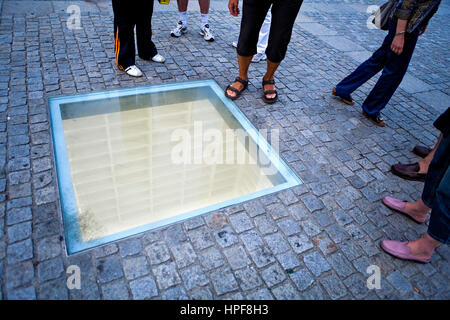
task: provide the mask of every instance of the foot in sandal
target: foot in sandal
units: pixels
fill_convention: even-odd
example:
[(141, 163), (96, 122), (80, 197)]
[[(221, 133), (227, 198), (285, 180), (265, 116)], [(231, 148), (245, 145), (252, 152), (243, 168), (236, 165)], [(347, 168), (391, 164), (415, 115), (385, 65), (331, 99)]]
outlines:
[(248, 86), (248, 80), (244, 79), (240, 77), (237, 77), (234, 82), (230, 85), (228, 85), (224, 92), (226, 97), (232, 100), (234, 100), (238, 98), (241, 94)]
[(275, 89), (275, 83), (273, 79), (268, 80), (264, 80), (264, 78), (262, 82), (263, 92), (263, 99), (266, 103), (271, 104), (277, 101), (278, 97), (277, 91)]

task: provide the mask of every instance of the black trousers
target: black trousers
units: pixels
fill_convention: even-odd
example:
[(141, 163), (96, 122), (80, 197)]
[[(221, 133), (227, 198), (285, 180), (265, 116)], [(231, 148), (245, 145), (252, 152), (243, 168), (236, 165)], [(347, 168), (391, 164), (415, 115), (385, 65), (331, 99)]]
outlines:
[(282, 61), (285, 57), (288, 45), (290, 41), (295, 20), (302, 4), (303, 0), (243, 0), (243, 8), (240, 33), (238, 42), (237, 53), (241, 56), (252, 56), (257, 53), (257, 44), (260, 30), (270, 6), (272, 5), (272, 17), (268, 43), (266, 54), (269, 61), (277, 63)]
[(153, 11), (154, 0), (147, 0), (138, 2), (122, 0), (112, 0), (112, 4), (114, 15), (115, 58), (117, 65), (122, 71), (130, 66), (135, 64), (135, 48), (134, 29), (136, 26), (136, 34), (138, 54), (142, 59), (148, 60), (157, 54), (157, 50), (152, 40), (151, 20)]

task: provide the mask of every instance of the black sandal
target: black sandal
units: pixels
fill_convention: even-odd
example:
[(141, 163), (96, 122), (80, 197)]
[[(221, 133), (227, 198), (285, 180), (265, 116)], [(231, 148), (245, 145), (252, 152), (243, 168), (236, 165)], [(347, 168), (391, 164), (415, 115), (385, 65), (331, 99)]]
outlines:
[[(240, 90), (236, 88), (231, 85), (228, 85), (224, 92), (226, 97), (232, 100), (234, 100), (238, 98), (241, 94), (248, 86), (248, 80), (245, 80), (239, 77), (236, 77), (235, 81), (232, 83), (236, 82), (240, 82), (243, 86), (244, 87)], [(235, 96), (231, 96), (226, 92), (229, 90), (235, 92), (236, 94)]]
[[(264, 90), (264, 86), (268, 84), (275, 84), (275, 82), (272, 78), (272, 80), (264, 80), (264, 78), (262, 82), (263, 92), (263, 99), (265, 103), (271, 104), (275, 103), (278, 99), (278, 97), (277, 90)], [(276, 94), (275, 97), (271, 98), (268, 98), (267, 95), (269, 94)]]

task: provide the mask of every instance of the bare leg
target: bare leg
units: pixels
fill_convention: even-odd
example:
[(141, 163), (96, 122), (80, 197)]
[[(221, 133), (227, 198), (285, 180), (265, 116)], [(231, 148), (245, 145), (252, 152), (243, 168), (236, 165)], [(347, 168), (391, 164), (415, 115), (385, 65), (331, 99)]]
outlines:
[[(267, 69), (266, 73), (263, 78), (263, 80), (273, 80), (274, 78), (274, 74), (280, 64), (279, 62), (277, 63), (272, 62), (267, 59)], [(275, 85), (271, 84), (268, 84), (264, 86), (264, 90), (275, 90)], [(277, 95), (275, 94), (269, 94), (265, 96), (270, 99), (274, 98)]]
[[(243, 79), (244, 80), (248, 80), (248, 72), (249, 66), (253, 57), (253, 56), (246, 57), (238, 55), (239, 73), (239, 77)], [(244, 85), (239, 82), (234, 82), (231, 86), (239, 90), (239, 91), (242, 90), (243, 86)], [(236, 96), (236, 93), (230, 90), (227, 90), (228, 95), (232, 97)]]
[(407, 202), (404, 210), (410, 214), (417, 220), (421, 222), (425, 221), (429, 211), (432, 210), (427, 206), (425, 205), (421, 198), (420, 199), (414, 202)]
[(187, 11), (188, 5), (188, 1), (190, 0), (177, 0), (177, 3), (179, 12), (183, 12)]
[(417, 257), (424, 258), (430, 258), (433, 254), (434, 250), (440, 243), (440, 242), (431, 237), (427, 232), (424, 236), (414, 241), (408, 243), (407, 245), (410, 249), (411, 250), (411, 254)]
[(208, 14), (210, 5), (210, 0), (199, 0), (198, 3), (199, 1), (200, 10), (201, 14)]
[(419, 168), (419, 173), (427, 173), (428, 171), (429, 164), (430, 164), (433, 158), (434, 154), (437, 149), (442, 138), (442, 133), (441, 133), (434, 147), (428, 155), (423, 159), (419, 161), (419, 165), (420, 169)]

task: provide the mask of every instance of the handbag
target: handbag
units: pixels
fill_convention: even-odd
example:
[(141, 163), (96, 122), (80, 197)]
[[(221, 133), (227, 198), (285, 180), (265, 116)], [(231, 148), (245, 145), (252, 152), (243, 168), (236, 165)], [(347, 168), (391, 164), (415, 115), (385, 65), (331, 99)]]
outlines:
[(380, 7), (375, 14), (373, 19), (372, 22), (376, 27), (382, 30), (388, 30), (388, 22), (390, 17), (391, 17), (393, 12), (397, 7), (399, 0), (389, 0)]

